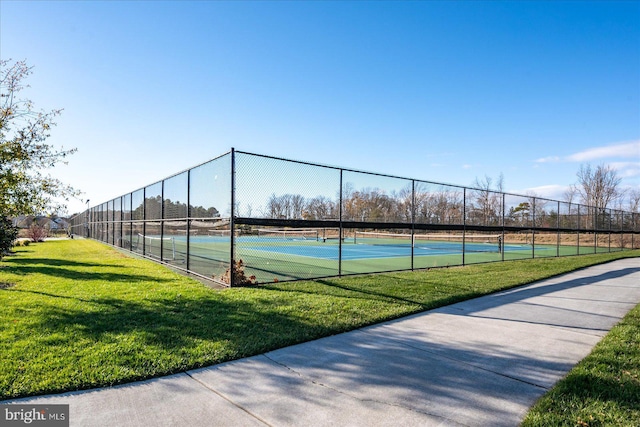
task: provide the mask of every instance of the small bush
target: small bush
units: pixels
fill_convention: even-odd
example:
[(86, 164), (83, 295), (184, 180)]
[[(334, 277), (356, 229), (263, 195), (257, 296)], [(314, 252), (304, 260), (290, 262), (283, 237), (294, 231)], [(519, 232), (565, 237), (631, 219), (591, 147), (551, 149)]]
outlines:
[[(242, 259), (235, 262), (235, 266), (233, 270), (234, 275), (234, 279), (233, 283), (235, 286), (239, 286), (256, 285), (257, 283), (255, 276), (246, 277), (244, 270), (244, 265)], [(222, 277), (222, 281), (227, 284), (231, 284), (231, 268), (228, 268)]]
[(47, 230), (43, 227), (34, 223), (30, 227), (27, 232), (28, 237), (34, 242), (42, 242), (47, 236)]

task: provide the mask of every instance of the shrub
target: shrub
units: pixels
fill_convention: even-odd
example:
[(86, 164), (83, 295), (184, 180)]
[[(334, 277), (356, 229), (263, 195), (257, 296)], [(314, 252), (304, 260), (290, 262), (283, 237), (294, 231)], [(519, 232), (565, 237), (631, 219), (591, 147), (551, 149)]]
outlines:
[(28, 230), (27, 229), (27, 234), (30, 239), (34, 242), (42, 242), (47, 236), (47, 230), (43, 227), (35, 223), (34, 222)]
[[(235, 286), (239, 286), (256, 285), (257, 283), (255, 276), (246, 277), (244, 270), (244, 265), (242, 259), (235, 262), (235, 266), (233, 270), (234, 278), (233, 282)], [(231, 268), (228, 268), (222, 277), (222, 280), (224, 283), (231, 284)]]
[(14, 227), (10, 219), (6, 217), (0, 217), (0, 259), (5, 255), (9, 253), (18, 234), (18, 229)]

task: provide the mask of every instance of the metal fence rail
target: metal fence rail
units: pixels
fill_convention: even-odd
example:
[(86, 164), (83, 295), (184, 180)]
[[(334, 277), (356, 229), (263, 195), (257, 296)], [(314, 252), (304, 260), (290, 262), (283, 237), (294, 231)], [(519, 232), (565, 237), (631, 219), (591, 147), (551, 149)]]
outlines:
[(71, 219), (71, 232), (98, 240), (229, 286), (368, 273), (406, 270), (530, 258), (567, 256), (640, 248), (640, 214), (527, 196), (431, 182), (283, 159), (233, 150), (229, 153), (145, 187), (90, 208)]

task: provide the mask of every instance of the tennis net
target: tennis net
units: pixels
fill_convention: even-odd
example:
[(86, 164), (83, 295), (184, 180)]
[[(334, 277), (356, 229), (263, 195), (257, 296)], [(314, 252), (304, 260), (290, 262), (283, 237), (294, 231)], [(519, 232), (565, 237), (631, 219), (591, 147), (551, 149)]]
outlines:
[(430, 250), (466, 251), (471, 252), (500, 252), (502, 249), (502, 235), (474, 234), (448, 234), (444, 233), (422, 234), (371, 232), (355, 231), (354, 236), (354, 244), (400, 246), (408, 246), (421, 249)]
[(311, 240), (318, 241), (320, 236), (320, 231), (317, 229), (258, 229), (257, 232), (259, 237), (274, 239), (293, 240)]
[(175, 237), (167, 237), (149, 236), (138, 233), (137, 236), (137, 240), (135, 246), (141, 248), (144, 241), (145, 254), (151, 254), (156, 253), (160, 254), (161, 246), (165, 252), (169, 250), (171, 251), (171, 261), (176, 259)]
[(211, 237), (231, 237), (231, 230), (221, 229), (211, 229), (207, 231), (207, 235)]

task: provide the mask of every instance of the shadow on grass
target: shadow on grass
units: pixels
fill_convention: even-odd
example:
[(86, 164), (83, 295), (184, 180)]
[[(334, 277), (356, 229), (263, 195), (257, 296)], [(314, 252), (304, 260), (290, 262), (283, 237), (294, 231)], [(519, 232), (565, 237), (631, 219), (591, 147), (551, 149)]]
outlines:
[[(395, 301), (400, 302), (420, 305), (420, 303), (415, 301), (379, 292), (376, 292), (359, 287), (342, 284), (335, 281), (320, 279), (315, 279), (313, 288), (305, 289), (289, 283), (285, 285), (261, 285), (260, 289), (278, 292), (297, 293), (312, 295), (323, 295), (344, 298), (349, 298), (360, 299), (364, 296), (369, 299), (391, 302)], [(320, 289), (318, 285), (324, 286), (324, 289)]]
[(362, 287), (345, 285), (334, 281), (324, 280), (319, 280), (318, 282), (324, 285), (343, 290), (360, 294), (366, 295), (375, 299), (386, 301), (412, 304), (418, 306), (422, 309), (426, 309), (433, 306), (433, 302), (424, 303), (424, 301), (420, 301), (389, 293), (371, 290), (372, 289), (366, 289)]
[(94, 303), (95, 301), (88, 299), (81, 298), (72, 296), (55, 294), (47, 292), (19, 289), (12, 289), (12, 292), (16, 292), (28, 294), (38, 295), (46, 297), (57, 298), (78, 301), (88, 303)]
[(329, 335), (332, 331), (330, 327), (315, 324), (295, 314), (278, 312), (281, 308), (269, 298), (253, 298), (246, 300), (229, 300), (214, 296), (206, 299), (202, 295), (159, 297), (135, 301), (107, 297), (86, 299), (33, 292), (53, 297), (60, 302), (40, 305), (37, 317), (32, 317), (29, 322), (34, 338), (32, 345), (35, 350), (15, 365), (32, 367), (37, 370), (39, 364), (46, 363), (49, 369), (67, 372), (61, 380), (42, 385), (35, 376), (25, 375), (24, 371), (6, 371), (0, 375), (21, 386), (15, 389), (3, 389), (0, 380), (0, 400), (11, 398), (115, 385), (184, 371), (266, 352), (275, 349)]
[[(638, 396), (640, 396), (640, 382), (632, 379), (622, 381), (618, 379), (595, 374), (581, 372), (577, 373), (572, 372), (558, 384), (554, 394), (561, 396), (567, 403), (572, 401), (576, 402), (601, 401), (612, 402), (624, 409), (638, 411), (640, 411), (640, 405), (638, 401)], [(616, 362), (611, 360), (612, 365)]]
[[(47, 258), (23, 258), (18, 257), (3, 259), (2, 272), (22, 276), (26, 276), (36, 274), (41, 274), (64, 279), (83, 281), (135, 282), (148, 281), (167, 281), (167, 279), (162, 279), (152, 276), (136, 274), (100, 271), (100, 268), (119, 270), (126, 269), (126, 266), (114, 263), (80, 262), (67, 259)], [(85, 268), (92, 268), (97, 269), (94, 271), (79, 271)]]
[(254, 299), (247, 301), (228, 301), (221, 298), (184, 297), (179, 295), (166, 299), (156, 298), (140, 301), (111, 298), (95, 298), (88, 301), (78, 298), (53, 295), (53, 297), (75, 299), (79, 304), (52, 304), (42, 310), (32, 329), (46, 336), (54, 336), (65, 330), (66, 337), (60, 347), (48, 347), (47, 352), (68, 351), (70, 341), (87, 340), (100, 352), (102, 347), (117, 344), (110, 352), (108, 364), (122, 366), (136, 374), (120, 378), (112, 383), (73, 384), (72, 388), (78, 387), (83, 388), (108, 385), (156, 376), (169, 374), (257, 354), (328, 335), (332, 332), (329, 327), (314, 324), (294, 315), (282, 313), (271, 299)]
[[(337, 281), (317, 279), (313, 282), (327, 287), (326, 291), (320, 291), (326, 295), (335, 296), (343, 298), (368, 299), (395, 303), (416, 305), (416, 311), (423, 311), (451, 304), (484, 295), (486, 293), (470, 292), (463, 293), (458, 289), (449, 292), (443, 291), (444, 285), (438, 289), (431, 283), (425, 283), (419, 279), (410, 279), (391, 277), (392, 280), (406, 282), (397, 287), (395, 293), (377, 290), (378, 286), (373, 284), (369, 289), (366, 284), (356, 285), (348, 285)], [(320, 292), (317, 287), (309, 290), (292, 287), (286, 287), (265, 285), (260, 287), (272, 291), (295, 292), (316, 295)], [(410, 292), (405, 292), (402, 287), (406, 288), (412, 286), (422, 286), (419, 292), (420, 298), (411, 298)], [(431, 286), (434, 290), (430, 293), (424, 290), (424, 286)], [(393, 287), (385, 286), (386, 291), (392, 291)], [(367, 280), (366, 275), (362, 280)]]
[(22, 266), (35, 265), (61, 266), (78, 267), (121, 267), (123, 266), (111, 263), (91, 263), (79, 262), (66, 259), (48, 258), (10, 258), (4, 260), (10, 265)]
[(38, 274), (46, 275), (63, 279), (82, 281), (97, 281), (120, 282), (125, 282), (130, 283), (147, 281), (160, 282), (166, 282), (173, 279), (165, 279), (147, 275), (124, 273), (100, 272), (84, 272), (66, 268), (43, 266), (23, 266), (19, 267), (9, 267), (4, 269), (5, 272), (23, 276)]
[[(67, 364), (69, 359), (64, 355), (74, 349), (70, 342), (79, 341), (90, 347), (78, 352), (73, 378), (55, 385), (56, 389), (36, 389), (33, 394), (110, 385), (169, 374), (262, 353), (340, 332), (354, 326), (334, 319), (307, 317), (304, 311), (288, 310), (286, 305), (296, 305), (297, 298), (288, 299), (284, 294), (288, 289), (274, 286), (268, 292), (245, 290), (230, 293), (153, 295), (148, 298), (134, 300), (95, 296), (91, 301), (74, 304), (52, 304), (41, 307), (40, 315), (29, 325), (37, 335), (50, 360), (62, 360), (61, 364)], [(391, 389), (401, 384), (407, 398), (399, 401), (425, 401), (430, 396), (442, 396), (453, 401), (463, 394), (480, 393), (498, 397), (509, 395), (528, 407), (545, 389), (537, 383), (536, 373), (540, 370), (558, 378), (571, 369), (571, 363), (559, 360), (542, 361), (526, 352), (527, 347), (506, 350), (497, 345), (488, 351), (485, 343), (443, 342), (425, 331), (425, 339), (417, 340), (414, 330), (406, 333), (396, 333), (382, 340), (369, 332), (338, 338), (338, 345), (323, 358), (325, 342), (316, 341), (293, 355), (329, 371), (342, 371), (342, 378), (376, 385), (375, 389)], [(589, 278), (571, 279), (536, 288), (513, 289), (498, 298), (486, 298), (486, 306), (490, 307), (532, 296), (637, 273), (638, 268), (627, 268)], [(379, 292), (365, 292), (327, 280), (323, 283), (330, 295), (407, 303), (407, 299)], [(477, 373), (470, 365), (479, 366), (486, 371), (486, 366), (495, 365), (497, 370), (507, 369), (510, 378), (517, 378), (519, 392), (514, 393), (513, 383), (497, 380), (478, 390)], [(373, 364), (362, 363), (362, 352), (356, 347), (374, 349), (373, 360), (383, 362), (380, 369), (368, 370)], [(95, 375), (95, 361), (89, 355), (97, 354), (105, 372), (123, 372), (111, 377)], [(444, 366), (432, 365), (433, 353), (441, 354), (445, 361), (461, 360), (463, 364), (448, 362)], [(302, 387), (286, 391), (294, 395), (305, 393)], [(566, 326), (571, 326), (576, 315), (569, 313)], [(302, 284), (294, 292), (311, 292)], [(240, 385), (249, 380), (246, 375), (236, 379)], [(12, 372), (17, 377), (23, 372)], [(417, 394), (425, 399), (414, 399)], [(365, 342), (356, 342), (360, 336)]]
[[(386, 286), (383, 291), (373, 285), (368, 289), (366, 283), (353, 286), (330, 280), (317, 280), (316, 282), (326, 286), (330, 289), (347, 291), (346, 295), (335, 291), (327, 292), (327, 295), (334, 295), (344, 298), (363, 298), (403, 304), (411, 304), (416, 306), (414, 313), (447, 306), (476, 298), (494, 294), (493, 298), (483, 298), (472, 304), (467, 304), (458, 314), (473, 317), (482, 312), (506, 304), (526, 301), (536, 297), (553, 294), (569, 289), (575, 289), (638, 273), (640, 267), (631, 267), (610, 270), (596, 275), (586, 277), (580, 276), (563, 280), (555, 280), (541, 286), (529, 286), (534, 283), (550, 279), (548, 277), (523, 283), (515, 283), (501, 286), (488, 283), (485, 289), (481, 290), (465, 289), (458, 284), (454, 285), (441, 285), (439, 290), (432, 283), (421, 283), (419, 278), (415, 280), (403, 278), (391, 277), (391, 280), (404, 282), (404, 287), (409, 289), (413, 286), (432, 287), (428, 292), (424, 288), (418, 293), (419, 298), (411, 298), (411, 290), (403, 291), (403, 285), (392, 287)], [(289, 289), (277, 286), (264, 286), (269, 290), (318, 294), (318, 289)], [(594, 316), (575, 309), (576, 319), (589, 319)], [(551, 324), (549, 319), (541, 319), (537, 321), (530, 319), (526, 323)], [(584, 329), (592, 329), (585, 320)], [(572, 272), (567, 272), (556, 276), (561, 277)], [(616, 302), (609, 299), (605, 299), (607, 303)], [(369, 279), (363, 277), (363, 282)], [(404, 313), (403, 316), (411, 313)], [(348, 295), (353, 292), (353, 296)]]

